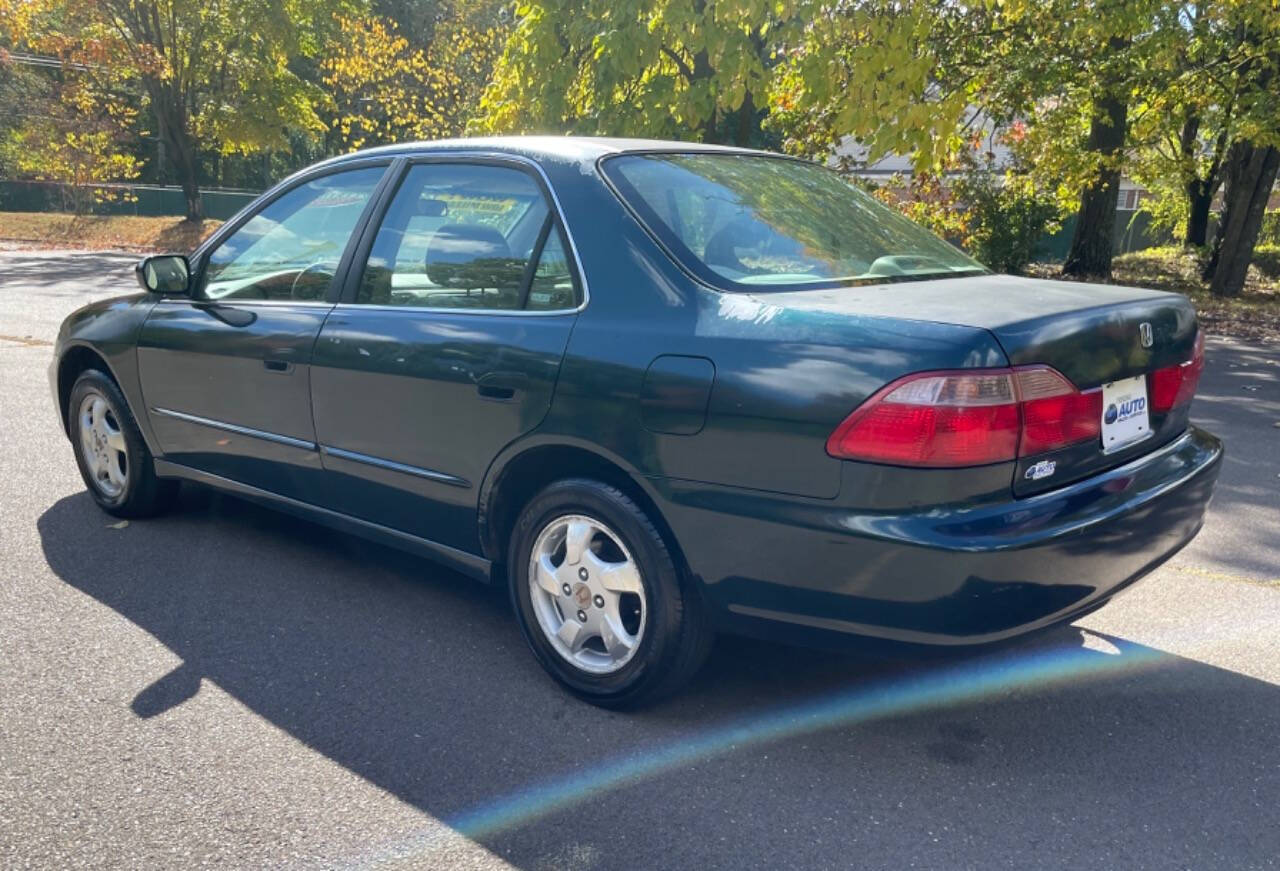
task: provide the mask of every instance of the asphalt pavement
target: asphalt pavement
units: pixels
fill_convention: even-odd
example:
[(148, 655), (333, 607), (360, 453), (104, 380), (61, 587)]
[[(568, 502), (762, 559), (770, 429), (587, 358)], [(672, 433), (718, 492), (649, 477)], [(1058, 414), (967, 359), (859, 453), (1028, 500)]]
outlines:
[(526, 651), (502, 594), (425, 562), (195, 487), (185, 487), (178, 511), (157, 520), (122, 523), (100, 512), (85, 493), (50, 400), (45, 371), (58, 324), (74, 307), (133, 288), (129, 255), (0, 250), (0, 868), (110, 867), (785, 868), (1269, 868), (1280, 864), (1280, 350), (1214, 338), (1193, 417), (1227, 442), (1227, 460), (1205, 529), (1189, 548), (1114, 603), (1070, 627), (995, 651), (920, 661), (840, 655), (723, 639), (691, 689), (654, 709), (628, 714), (603, 712), (571, 699), (546, 678)]

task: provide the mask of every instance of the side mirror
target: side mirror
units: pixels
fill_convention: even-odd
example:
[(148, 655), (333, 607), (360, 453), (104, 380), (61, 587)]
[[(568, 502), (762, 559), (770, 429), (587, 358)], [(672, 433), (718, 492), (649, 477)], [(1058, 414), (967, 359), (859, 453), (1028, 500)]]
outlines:
[(135, 275), (142, 288), (147, 291), (169, 296), (184, 296), (190, 292), (190, 267), (187, 258), (182, 255), (157, 255), (144, 258), (135, 267)]

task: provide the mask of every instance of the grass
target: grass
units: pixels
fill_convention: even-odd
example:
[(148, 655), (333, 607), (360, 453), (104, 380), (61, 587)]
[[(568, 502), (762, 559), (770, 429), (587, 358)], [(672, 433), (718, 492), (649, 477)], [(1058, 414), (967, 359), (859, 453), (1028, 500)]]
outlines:
[[(1229, 299), (1211, 296), (1199, 273), (1201, 261), (1197, 252), (1174, 246), (1154, 248), (1119, 256), (1113, 262), (1112, 283), (1182, 293), (1195, 302), (1201, 322), (1211, 333), (1264, 342), (1280, 342), (1280, 246), (1266, 245), (1257, 249), (1241, 296)], [(1039, 263), (1028, 268), (1028, 273), (1040, 277), (1060, 278), (1058, 264)]]
[(172, 217), (149, 217), (118, 215), (106, 216), (80, 216), (58, 213), (0, 212), (0, 241), (35, 247), (63, 247), (93, 250), (128, 250), (144, 252), (189, 252), (223, 222), (215, 220), (192, 222)]

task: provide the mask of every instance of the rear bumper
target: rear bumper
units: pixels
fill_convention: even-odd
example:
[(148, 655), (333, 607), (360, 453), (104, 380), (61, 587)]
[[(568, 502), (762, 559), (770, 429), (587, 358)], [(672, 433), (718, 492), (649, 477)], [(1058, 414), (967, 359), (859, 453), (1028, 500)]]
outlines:
[(1172, 442), (1125, 465), (1068, 486), (1036, 496), (974, 507), (948, 506), (897, 513), (859, 513), (856, 509), (673, 481), (655, 482), (665, 500), (668, 519), (722, 629), (803, 641), (830, 634), (865, 636), (923, 644), (974, 644), (998, 641), (1064, 621), (1096, 607), (1179, 551), (1199, 532), (1224, 453), (1219, 439), (1193, 427)]

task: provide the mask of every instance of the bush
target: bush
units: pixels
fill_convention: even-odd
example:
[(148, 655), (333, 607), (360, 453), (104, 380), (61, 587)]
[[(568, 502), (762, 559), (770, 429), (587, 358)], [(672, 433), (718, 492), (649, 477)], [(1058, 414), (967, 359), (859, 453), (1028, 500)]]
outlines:
[(1053, 193), (1037, 187), (1028, 174), (1014, 170), (1001, 172), (995, 168), (992, 159), (971, 158), (961, 162), (958, 174), (918, 174), (906, 179), (896, 175), (886, 185), (869, 187), (875, 196), (959, 247), (996, 271), (1018, 274), (1032, 261), (1035, 249), (1044, 236), (1059, 229), (1063, 211)]
[(1046, 233), (1056, 229), (1061, 213), (1056, 199), (1035, 187), (1027, 177), (1007, 174), (1002, 177), (984, 173), (972, 173), (958, 185), (957, 195), (968, 203), (968, 240), (966, 247), (975, 258), (996, 271), (1018, 274), (1032, 261), (1036, 246)]
[(1280, 210), (1273, 210), (1265, 213), (1263, 219), (1257, 243), (1260, 246), (1275, 246), (1280, 247)]
[(1280, 279), (1280, 244), (1268, 242), (1264, 244), (1260, 243), (1255, 249), (1252, 265), (1265, 279)]

